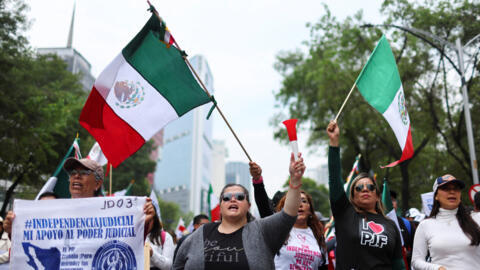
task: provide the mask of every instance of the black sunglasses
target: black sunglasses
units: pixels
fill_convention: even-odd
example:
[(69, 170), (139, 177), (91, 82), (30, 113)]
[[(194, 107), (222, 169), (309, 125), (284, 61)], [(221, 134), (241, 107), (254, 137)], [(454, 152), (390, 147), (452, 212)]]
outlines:
[(355, 187), (355, 191), (360, 192), (364, 189), (365, 185), (367, 189), (372, 192), (375, 190), (376, 190), (376, 188), (374, 184), (360, 184), (356, 186)]
[(225, 193), (222, 195), (222, 199), (224, 202), (228, 202), (229, 201), (234, 197), (239, 201), (244, 201), (242, 200), (246, 199), (246, 194), (242, 192), (237, 192), (239, 193)]

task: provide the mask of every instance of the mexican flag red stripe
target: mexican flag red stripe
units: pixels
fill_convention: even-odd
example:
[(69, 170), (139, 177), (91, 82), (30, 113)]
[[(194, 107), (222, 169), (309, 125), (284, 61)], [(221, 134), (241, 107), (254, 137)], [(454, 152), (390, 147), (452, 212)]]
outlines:
[(165, 32), (156, 16), (152, 15), (148, 22), (129, 44), (122, 51), (105, 69), (99, 76), (96, 81), (80, 116), (80, 123), (96, 139), (108, 160), (115, 167), (135, 152), (164, 126), (194, 108), (210, 101), (208, 96), (199, 85), (184, 61), (181, 52), (174, 46), (167, 46), (163, 41)]

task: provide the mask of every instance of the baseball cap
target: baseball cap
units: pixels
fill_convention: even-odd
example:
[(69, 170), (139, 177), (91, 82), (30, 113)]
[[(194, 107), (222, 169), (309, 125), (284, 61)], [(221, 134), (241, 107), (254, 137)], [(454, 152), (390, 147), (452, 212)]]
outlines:
[(436, 193), (439, 187), (440, 187), (449, 183), (455, 183), (459, 185), (462, 190), (465, 186), (464, 182), (455, 178), (455, 177), (449, 174), (446, 174), (446, 175), (439, 177), (434, 181), (433, 188), (433, 192)]
[(79, 165), (91, 170), (94, 172), (97, 180), (103, 180), (104, 176), (104, 172), (102, 166), (95, 161), (87, 158), (78, 159), (71, 157), (66, 160), (63, 166), (63, 167), (67, 172), (72, 170)]

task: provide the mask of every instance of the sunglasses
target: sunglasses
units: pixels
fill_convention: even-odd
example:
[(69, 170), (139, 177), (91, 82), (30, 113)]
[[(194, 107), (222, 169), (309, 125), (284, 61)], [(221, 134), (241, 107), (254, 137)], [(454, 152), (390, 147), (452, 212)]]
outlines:
[(94, 172), (91, 170), (74, 170), (76, 169), (72, 170), (68, 172), (69, 176), (72, 176), (78, 174), (81, 176), (91, 175), (90, 174)]
[(222, 196), (222, 200), (225, 202), (231, 201), (232, 197), (236, 197), (234, 198), (239, 201), (244, 201), (242, 200), (246, 199), (246, 194), (242, 192), (237, 192), (239, 193), (224, 193)]
[(355, 187), (355, 191), (360, 192), (364, 189), (365, 185), (367, 189), (371, 192), (372, 192), (377, 189), (376, 188), (374, 184), (360, 184), (356, 186)]

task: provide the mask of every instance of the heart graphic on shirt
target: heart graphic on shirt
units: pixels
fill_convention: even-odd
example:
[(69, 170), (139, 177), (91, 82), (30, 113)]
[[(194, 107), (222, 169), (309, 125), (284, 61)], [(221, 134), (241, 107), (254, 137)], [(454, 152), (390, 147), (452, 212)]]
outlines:
[(371, 221), (367, 223), (368, 227), (376, 234), (379, 234), (383, 232), (384, 230), (384, 229), (383, 225), (375, 223), (376, 222)]
[(299, 234), (295, 235), (297, 236), (297, 238), (303, 242), (307, 241), (306, 240), (306, 236)]

